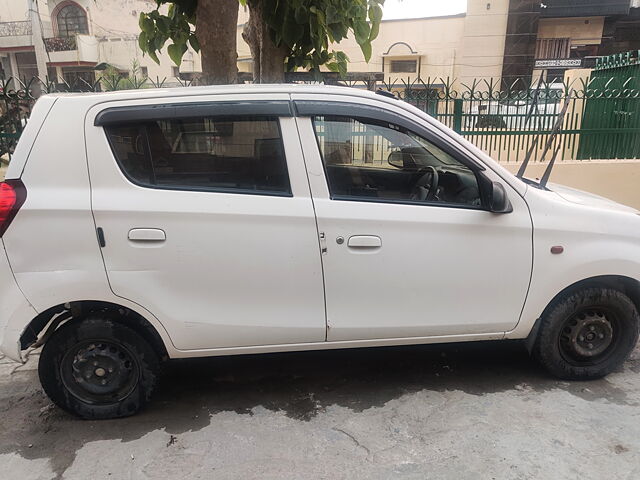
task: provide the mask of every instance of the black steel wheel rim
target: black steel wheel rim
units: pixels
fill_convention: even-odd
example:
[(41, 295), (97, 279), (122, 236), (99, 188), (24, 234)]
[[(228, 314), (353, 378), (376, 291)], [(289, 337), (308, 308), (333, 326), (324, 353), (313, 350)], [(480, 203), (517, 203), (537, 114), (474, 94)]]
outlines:
[(581, 309), (567, 319), (560, 330), (559, 339), (559, 349), (563, 359), (574, 365), (583, 366), (595, 365), (604, 361), (615, 352), (620, 336), (620, 328), (618, 318), (609, 308), (597, 306), (599, 307), (589, 307)]
[(62, 360), (60, 366), (61, 379), (67, 390), (76, 398), (86, 403), (95, 405), (117, 403), (128, 397), (135, 388), (140, 377), (140, 366), (136, 356), (121, 344), (112, 340), (94, 340), (80, 343), (67, 351)]

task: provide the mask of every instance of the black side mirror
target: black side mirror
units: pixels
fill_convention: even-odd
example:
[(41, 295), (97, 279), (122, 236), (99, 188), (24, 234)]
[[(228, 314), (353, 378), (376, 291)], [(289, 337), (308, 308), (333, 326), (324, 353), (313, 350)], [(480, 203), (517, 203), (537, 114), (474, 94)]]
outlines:
[(494, 213), (511, 213), (513, 209), (511, 202), (510, 202), (506, 191), (504, 187), (501, 183), (497, 182), (492, 182), (491, 187), (491, 195), (489, 201), (489, 210)]
[(399, 169), (403, 169), (405, 167), (404, 156), (400, 151), (395, 151), (390, 153), (387, 160), (388, 164), (394, 167)]

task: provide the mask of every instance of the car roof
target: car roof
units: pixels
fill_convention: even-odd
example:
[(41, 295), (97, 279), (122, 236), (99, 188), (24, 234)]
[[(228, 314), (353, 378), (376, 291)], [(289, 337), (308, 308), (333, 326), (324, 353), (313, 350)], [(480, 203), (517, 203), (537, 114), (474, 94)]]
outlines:
[(347, 95), (353, 97), (384, 99), (389, 98), (364, 89), (342, 86), (313, 85), (295, 84), (238, 84), (234, 85), (219, 85), (188, 87), (181, 86), (157, 88), (149, 88), (103, 92), (63, 93), (52, 93), (45, 96), (61, 99), (68, 98), (81, 98), (88, 100), (95, 97), (96, 103), (121, 100), (133, 100), (139, 98), (149, 99), (154, 98), (224, 94), (250, 94), (254, 93), (265, 94), (322, 94)]

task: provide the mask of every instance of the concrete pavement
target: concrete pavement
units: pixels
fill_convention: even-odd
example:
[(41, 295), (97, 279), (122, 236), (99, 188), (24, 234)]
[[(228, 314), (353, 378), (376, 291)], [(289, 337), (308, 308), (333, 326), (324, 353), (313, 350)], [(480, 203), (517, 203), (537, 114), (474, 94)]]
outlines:
[(511, 479), (548, 478), (561, 479), (640, 478), (640, 350), (636, 350), (622, 371), (593, 382), (564, 382), (548, 377), (517, 344), (507, 342), (301, 353), (178, 361), (168, 365), (162, 385), (150, 407), (136, 417), (112, 421), (80, 421), (52, 406), (39, 387), (34, 361), (10, 374), (15, 364), (0, 359), (0, 470), (2, 479), (251, 479), (414, 479), (437, 478), (466, 479)]

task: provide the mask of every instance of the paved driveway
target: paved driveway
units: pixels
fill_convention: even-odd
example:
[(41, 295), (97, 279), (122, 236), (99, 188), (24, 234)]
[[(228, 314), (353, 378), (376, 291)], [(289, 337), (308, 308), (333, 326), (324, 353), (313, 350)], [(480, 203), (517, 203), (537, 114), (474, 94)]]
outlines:
[(39, 389), (34, 361), (10, 374), (15, 365), (0, 359), (0, 477), (7, 479), (207, 479), (415, 479), (438, 478), (465, 479), (563, 479), (640, 478), (640, 349), (621, 371), (599, 381), (570, 383), (550, 379), (516, 343), (504, 343), (315, 352), (181, 361), (169, 364), (163, 384), (151, 406), (139, 416), (115, 421), (80, 421), (53, 407)]

